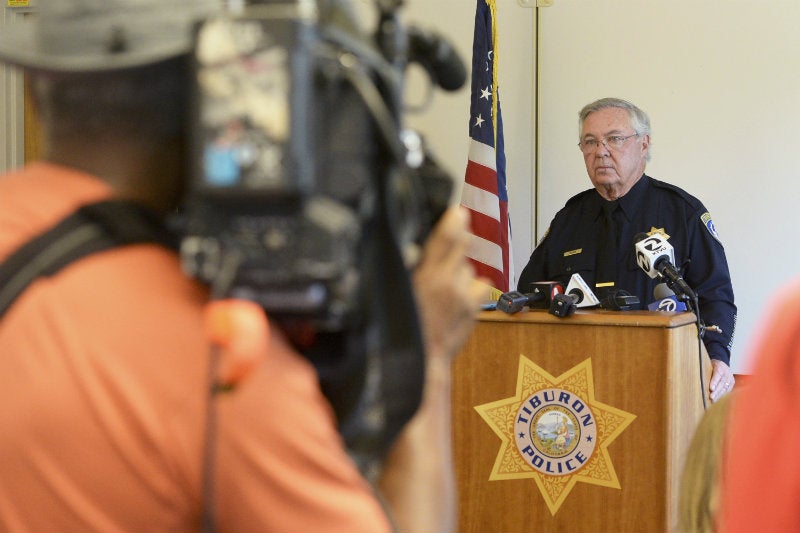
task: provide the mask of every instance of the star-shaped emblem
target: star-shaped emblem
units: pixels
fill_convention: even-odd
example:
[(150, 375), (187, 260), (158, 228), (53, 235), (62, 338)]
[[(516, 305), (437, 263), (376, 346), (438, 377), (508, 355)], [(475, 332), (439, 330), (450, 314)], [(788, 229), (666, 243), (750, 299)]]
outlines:
[(478, 413), (500, 439), (501, 443), (489, 480), (500, 480), (534, 478), (551, 513), (554, 516), (578, 481), (613, 488), (621, 488), (607, 448), (635, 418), (634, 415), (595, 400), (591, 359), (586, 360), (558, 377), (554, 377), (524, 356), (520, 356), (515, 396), (474, 407)]
[(652, 225), (650, 231), (646, 235), (651, 236), (657, 233), (659, 233), (664, 236), (665, 239), (669, 239), (670, 237), (666, 232), (664, 228), (657, 228), (653, 226)]

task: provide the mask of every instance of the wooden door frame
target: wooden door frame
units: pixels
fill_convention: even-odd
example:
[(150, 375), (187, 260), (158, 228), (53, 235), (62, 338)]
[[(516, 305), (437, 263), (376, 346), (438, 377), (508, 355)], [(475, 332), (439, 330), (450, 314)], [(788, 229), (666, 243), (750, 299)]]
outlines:
[[(0, 120), (0, 131), (2, 132), (3, 144), (0, 155), (0, 171), (5, 171), (19, 166), (39, 156), (41, 151), (36, 119), (26, 87), (24, 74), (20, 70), (5, 64), (0, 64)], [(23, 19), (36, 11), (36, 0), (31, 0), (29, 6), (11, 7), (7, 5), (0, 7), (0, 28), (21, 23)]]

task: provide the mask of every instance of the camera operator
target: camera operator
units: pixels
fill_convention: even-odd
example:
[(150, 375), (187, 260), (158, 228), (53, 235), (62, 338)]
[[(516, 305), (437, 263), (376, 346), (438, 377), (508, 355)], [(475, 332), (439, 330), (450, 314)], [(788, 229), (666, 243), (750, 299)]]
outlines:
[[(166, 532), (198, 530), (304, 532), (452, 531), (455, 527), (455, 493), (450, 450), (450, 361), (469, 334), (482, 292), (465, 260), (465, 216), (454, 208), (445, 213), (428, 239), (413, 277), (427, 353), (427, 372), (421, 407), (390, 450), (375, 491), (347, 455), (330, 405), (321, 392), (314, 367), (285, 340), (278, 328), (256, 321), (257, 341), (237, 348), (253, 359), (246, 376), (229, 391), (209, 397), (209, 377), (212, 373), (206, 312), (209, 288), (183, 274), (176, 250), (149, 241), (106, 250), (73, 262), (52, 276), (35, 278), (0, 318), (0, 386), (7, 395), (0, 411), (2, 471), (0, 478), (0, 530), (12, 532)], [(186, 124), (190, 71), (191, 24), (216, 10), (216, 1), (188, 0), (164, 4), (155, 0), (48, 0), (21, 33), (4, 30), (0, 37), (0, 59), (27, 70), (44, 136), (45, 158), (0, 178), (0, 261), (80, 207), (106, 200), (124, 200), (143, 219), (159, 227), (179, 203), (187, 180)], [(218, 417), (210, 434), (207, 419), (213, 403)], [(209, 448), (214, 451), (211, 472), (203, 458)], [(43, 253), (25, 266), (33, 270)]]

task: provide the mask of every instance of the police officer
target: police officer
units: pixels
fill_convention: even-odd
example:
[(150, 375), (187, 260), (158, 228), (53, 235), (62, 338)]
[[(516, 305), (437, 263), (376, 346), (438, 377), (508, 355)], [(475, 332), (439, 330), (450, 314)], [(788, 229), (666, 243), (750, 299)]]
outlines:
[(553, 280), (566, 284), (576, 272), (593, 287), (601, 300), (616, 290), (625, 290), (638, 297), (643, 307), (654, 300), (654, 289), (660, 280), (650, 278), (637, 264), (634, 255), (634, 239), (641, 234), (661, 233), (674, 248), (675, 266), (681, 270), (682, 276), (698, 297), (698, 311), (705, 324), (713, 327), (706, 329), (703, 339), (712, 363), (710, 395), (713, 402), (733, 388), (734, 378), (729, 366), (731, 345), (736, 318), (733, 290), (724, 249), (708, 211), (701, 201), (676, 186), (654, 179), (644, 173), (650, 154), (650, 125), (648, 115), (631, 103), (617, 98), (604, 98), (586, 105), (579, 113), (580, 134), (579, 145), (593, 188), (573, 196), (556, 215), (545, 236), (533, 252), (519, 279), (518, 290), (526, 293), (531, 282)]

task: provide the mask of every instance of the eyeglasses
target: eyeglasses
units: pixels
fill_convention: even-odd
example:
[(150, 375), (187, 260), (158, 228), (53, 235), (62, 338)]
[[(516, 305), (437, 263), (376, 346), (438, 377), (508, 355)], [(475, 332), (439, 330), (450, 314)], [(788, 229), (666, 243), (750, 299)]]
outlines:
[(578, 146), (585, 155), (595, 151), (601, 142), (608, 150), (616, 150), (622, 148), (627, 140), (633, 137), (638, 137), (640, 133), (635, 133), (627, 136), (613, 135), (601, 139), (589, 138), (583, 140), (578, 143)]

